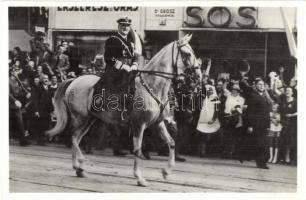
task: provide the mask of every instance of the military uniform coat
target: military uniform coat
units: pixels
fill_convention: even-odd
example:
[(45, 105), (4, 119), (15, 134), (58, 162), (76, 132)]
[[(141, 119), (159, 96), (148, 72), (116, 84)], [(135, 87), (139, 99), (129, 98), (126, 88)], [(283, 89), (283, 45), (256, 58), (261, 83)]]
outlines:
[(133, 43), (131, 38), (127, 36), (127, 39), (125, 39), (118, 33), (116, 33), (108, 39), (106, 40), (105, 47), (105, 51), (104, 56), (106, 64), (106, 74), (107, 74), (106, 78), (112, 83), (109, 84), (113, 85), (118, 86), (130, 85), (132, 80), (133, 80), (125, 71), (116, 69), (114, 65), (117, 61), (121, 61), (124, 64), (131, 66), (134, 61), (136, 60), (136, 58), (134, 54), (134, 43)]

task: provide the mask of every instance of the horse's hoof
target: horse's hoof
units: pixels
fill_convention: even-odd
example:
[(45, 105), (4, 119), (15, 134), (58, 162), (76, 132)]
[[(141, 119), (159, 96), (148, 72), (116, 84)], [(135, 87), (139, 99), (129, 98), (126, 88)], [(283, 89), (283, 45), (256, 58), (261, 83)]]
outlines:
[(147, 181), (143, 180), (141, 181), (137, 181), (137, 185), (143, 187), (147, 187), (149, 185)]
[(77, 170), (76, 168), (76, 173), (77, 177), (83, 178), (86, 177), (84, 170), (80, 168), (78, 168)]
[(170, 174), (166, 169), (162, 169), (162, 173), (164, 180), (167, 180)]

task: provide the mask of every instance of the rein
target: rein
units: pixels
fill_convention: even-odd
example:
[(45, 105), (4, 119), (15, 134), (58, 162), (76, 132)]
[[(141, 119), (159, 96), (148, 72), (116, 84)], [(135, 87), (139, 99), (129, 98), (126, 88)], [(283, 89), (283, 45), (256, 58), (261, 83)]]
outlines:
[(171, 73), (159, 71), (141, 70), (138, 70), (136, 71), (140, 74), (143, 73), (150, 74), (150, 75), (162, 77), (166, 79), (173, 79), (178, 76), (187, 76), (184, 74), (180, 74), (178, 75), (174, 73)]
[[(176, 42), (173, 43), (172, 52), (172, 68), (174, 69), (175, 73), (164, 72), (160, 71), (142, 70), (137, 70), (136, 72), (140, 74), (143, 73), (150, 74), (150, 75), (162, 77), (168, 79), (173, 79), (179, 76), (183, 76), (186, 77), (186, 74), (178, 74), (177, 64), (178, 60), (179, 53), (180, 54), (182, 54), (180, 48), (181, 47), (185, 46), (186, 45), (181, 45), (177, 44), (178, 48), (178, 52), (175, 61), (174, 58), (174, 51), (175, 43), (178, 43)], [(193, 69), (199, 69), (199, 67), (193, 67)], [(196, 61), (194, 61), (193, 66), (194, 66)], [(182, 57), (183, 61), (184, 63), (184, 59)], [(192, 48), (191, 51), (193, 52)], [(183, 64), (187, 65), (186, 63)]]
[[(174, 60), (174, 50), (175, 44), (178, 42), (174, 42), (172, 48), (172, 68), (173, 68), (175, 73), (164, 72), (160, 71), (141, 70), (138, 70), (139, 74), (140, 78), (141, 77), (141, 73), (145, 73), (156, 76), (162, 77), (168, 79), (173, 79), (177, 77), (178, 76), (177, 65), (178, 56), (180, 52), (179, 50), (178, 53), (176, 57), (176, 59), (174, 62), (173, 58)], [(182, 74), (182, 76), (185, 76), (185, 74)]]
[[(178, 74), (178, 69), (177, 67), (178, 57), (180, 53), (182, 55), (180, 47), (184, 46), (185, 45), (180, 46), (177, 42), (174, 42), (173, 44), (172, 51), (172, 68), (173, 68), (175, 73), (171, 73), (159, 71), (141, 70), (137, 70), (141, 85), (142, 85), (155, 101), (156, 101), (160, 108), (160, 113), (158, 118), (159, 120), (162, 115), (164, 110), (169, 101), (169, 99), (168, 99), (163, 103), (159, 100), (146, 83), (141, 75), (141, 73), (145, 73), (156, 76), (162, 77), (168, 79), (174, 79), (178, 77), (179, 76), (186, 76), (186, 74)], [(176, 43), (177, 43), (178, 48), (178, 52), (175, 61), (174, 58), (174, 48)], [(195, 61), (193, 65), (194, 67), (195, 63)], [(184, 65), (186, 65), (185, 63), (184, 61)]]

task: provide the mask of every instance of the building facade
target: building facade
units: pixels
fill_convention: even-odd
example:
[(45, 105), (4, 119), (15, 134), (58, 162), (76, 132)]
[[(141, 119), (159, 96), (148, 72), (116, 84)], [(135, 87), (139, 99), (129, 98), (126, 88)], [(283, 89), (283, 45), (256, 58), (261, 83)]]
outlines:
[[(105, 40), (118, 29), (116, 21), (119, 17), (129, 16), (133, 22), (132, 28), (136, 30), (145, 44), (145, 50), (148, 59), (152, 58), (162, 47), (188, 33), (193, 33), (191, 44), (197, 56), (203, 59), (210, 58), (214, 61), (210, 74), (215, 77), (221, 72), (237, 73), (237, 63), (243, 59), (247, 59), (251, 64), (251, 74), (255, 76), (266, 76), (270, 71), (282, 66), (287, 69), (286, 79), (293, 77), (296, 61), (290, 54), (283, 18), (280, 8), (272, 7), (103, 7), (64, 7), (36, 8), (9, 8), (10, 31), (24, 29), (28, 33), (32, 31), (34, 25), (45, 27), (49, 43), (54, 48), (60, 41), (65, 40), (73, 42), (77, 47), (81, 60), (82, 65), (88, 66), (98, 51), (103, 53)], [(297, 8), (284, 8), (285, 14), (296, 38), (297, 34), (296, 19)], [(35, 12), (40, 16), (31, 17), (31, 12)], [(15, 41), (19, 38), (11, 37), (10, 40)], [(19, 13), (20, 17), (17, 16), (13, 14)]]
[[(189, 7), (185, 9), (183, 26), (179, 30), (181, 36), (187, 33), (193, 33), (194, 38), (191, 44), (201, 58), (210, 58), (214, 61), (211, 71), (211, 76), (216, 77), (221, 71), (233, 74), (238, 74), (239, 62), (244, 59), (249, 61), (251, 65), (250, 75), (255, 76), (261, 76), (265, 77), (271, 71), (277, 70), (277, 68), (281, 66), (285, 68), (287, 72), (285, 79), (288, 81), (294, 75), (296, 60), (290, 54), (285, 29), (283, 17), (280, 8), (257, 7)], [(296, 8), (283, 8), (286, 17), (292, 29), (295, 33), (294, 37), (296, 38)]]

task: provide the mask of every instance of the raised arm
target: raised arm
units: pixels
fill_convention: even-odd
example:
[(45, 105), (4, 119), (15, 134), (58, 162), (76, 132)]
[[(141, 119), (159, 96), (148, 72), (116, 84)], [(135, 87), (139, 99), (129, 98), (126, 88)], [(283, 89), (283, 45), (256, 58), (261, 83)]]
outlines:
[(208, 61), (208, 65), (205, 71), (205, 75), (208, 76), (209, 76), (211, 65), (211, 61), (212, 61), (209, 57)]

